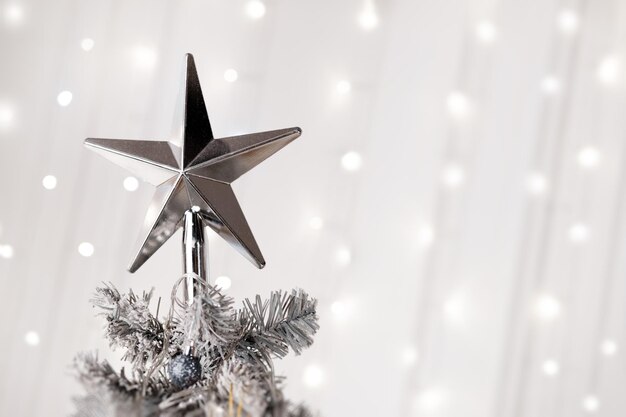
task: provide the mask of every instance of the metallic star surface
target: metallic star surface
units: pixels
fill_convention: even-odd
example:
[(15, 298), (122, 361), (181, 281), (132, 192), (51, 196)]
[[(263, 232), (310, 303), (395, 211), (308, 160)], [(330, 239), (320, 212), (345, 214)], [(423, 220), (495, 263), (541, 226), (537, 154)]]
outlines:
[(265, 261), (230, 185), (235, 180), (292, 141), (301, 135), (301, 129), (297, 127), (217, 139), (213, 135), (193, 57), (188, 53), (185, 58), (184, 81), (177, 112), (178, 132), (171, 140), (181, 145), (168, 141), (155, 141), (87, 138), (85, 142), (86, 146), (146, 181), (156, 186), (156, 191), (146, 214), (135, 258), (129, 267), (129, 272), (135, 272), (181, 227), (184, 213), (189, 210), (199, 211), (205, 223), (260, 269), (265, 265)]

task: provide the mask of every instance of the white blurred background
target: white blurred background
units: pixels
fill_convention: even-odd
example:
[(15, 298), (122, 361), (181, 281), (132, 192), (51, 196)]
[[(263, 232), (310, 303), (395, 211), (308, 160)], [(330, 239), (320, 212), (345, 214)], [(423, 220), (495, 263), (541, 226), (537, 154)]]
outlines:
[(66, 416), (72, 411), (70, 396), (81, 393), (68, 368), (78, 351), (98, 349), (102, 357), (114, 357), (101, 334), (103, 324), (87, 300), (102, 280), (139, 291), (156, 287), (156, 295), (166, 297), (181, 271), (180, 234), (172, 239), (134, 276), (124, 271), (153, 189), (82, 147), (84, 137), (168, 139), (184, 52), (194, 53), (214, 132), (218, 137), (299, 125), (304, 136), (235, 183), (235, 189), (269, 266), (260, 272), (222, 241), (211, 237), (211, 271), (238, 300), (280, 288), (302, 287), (318, 298), (322, 328), (312, 349), (276, 363), (288, 380), (287, 394), (295, 401), (305, 401), (324, 416), (521, 417), (625, 416), (626, 410), (626, 281), (626, 72), (626, 2), (619, 0), (263, 0), (16, 0), (0, 2), (0, 416)]

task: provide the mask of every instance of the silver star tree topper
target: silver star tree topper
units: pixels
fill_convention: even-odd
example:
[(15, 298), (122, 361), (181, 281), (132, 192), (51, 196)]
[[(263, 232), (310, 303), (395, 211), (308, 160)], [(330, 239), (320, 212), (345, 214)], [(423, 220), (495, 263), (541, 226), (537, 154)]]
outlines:
[(203, 239), (204, 228), (206, 224), (258, 267), (263, 268), (265, 261), (230, 185), (235, 180), (301, 135), (301, 129), (297, 127), (217, 139), (213, 135), (193, 57), (188, 53), (185, 58), (184, 81), (175, 122), (177, 134), (166, 141), (157, 141), (87, 138), (84, 145), (157, 187), (145, 218), (136, 255), (129, 268), (129, 272), (136, 272), (180, 227), (184, 227), (183, 247), (185, 272), (195, 274), (206, 279)]

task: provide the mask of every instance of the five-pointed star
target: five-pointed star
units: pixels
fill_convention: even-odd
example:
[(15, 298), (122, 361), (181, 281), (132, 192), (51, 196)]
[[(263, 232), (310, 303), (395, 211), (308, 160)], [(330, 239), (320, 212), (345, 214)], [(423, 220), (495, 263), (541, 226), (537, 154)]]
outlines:
[(297, 127), (219, 139), (214, 139), (192, 54), (187, 54), (185, 63), (184, 86), (179, 104), (180, 138), (171, 138), (180, 142), (180, 146), (168, 141), (155, 141), (112, 139), (86, 139), (85, 144), (108, 159), (127, 169), (144, 180), (156, 186), (156, 191), (146, 215), (137, 253), (129, 268), (129, 272), (134, 272), (140, 267), (181, 227), (184, 214), (187, 210), (199, 210), (207, 225), (260, 268), (265, 265), (265, 261), (230, 185), (236, 179), (301, 135), (301, 129)]

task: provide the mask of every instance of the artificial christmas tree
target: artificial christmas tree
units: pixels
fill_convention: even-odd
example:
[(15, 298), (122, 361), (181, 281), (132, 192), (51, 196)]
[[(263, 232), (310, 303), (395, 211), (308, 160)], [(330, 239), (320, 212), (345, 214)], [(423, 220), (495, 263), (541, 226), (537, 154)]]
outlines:
[(303, 407), (294, 405), (285, 399), (281, 389), (282, 379), (274, 374), (273, 359), (283, 357), (291, 350), (297, 354), (313, 343), (313, 337), (318, 329), (315, 300), (303, 291), (273, 292), (264, 300), (260, 296), (244, 301), (242, 308), (235, 309), (234, 300), (209, 283), (204, 240), (205, 226), (209, 226), (257, 266), (262, 267), (266, 264), (231, 187), (230, 183), (299, 136), (302, 130), (293, 128), (214, 140), (193, 58), (189, 53), (185, 59), (184, 83), (178, 110), (180, 125), (172, 141), (149, 141), (102, 139), (86, 139), (86, 145), (156, 186), (157, 190), (147, 214), (138, 251), (129, 269), (132, 273), (145, 263), (178, 228), (183, 228), (183, 275), (175, 282), (171, 295), (171, 308), (162, 319), (151, 307), (152, 291), (139, 296), (132, 291), (123, 295), (112, 284), (97, 288), (93, 303), (106, 319), (106, 334), (112, 347), (124, 349), (123, 358), (130, 366), (117, 372), (109, 362), (101, 360), (94, 354), (83, 354), (76, 359), (76, 370), (88, 394), (76, 399), (77, 417), (125, 416), (218, 417), (302, 417), (312, 415)]

